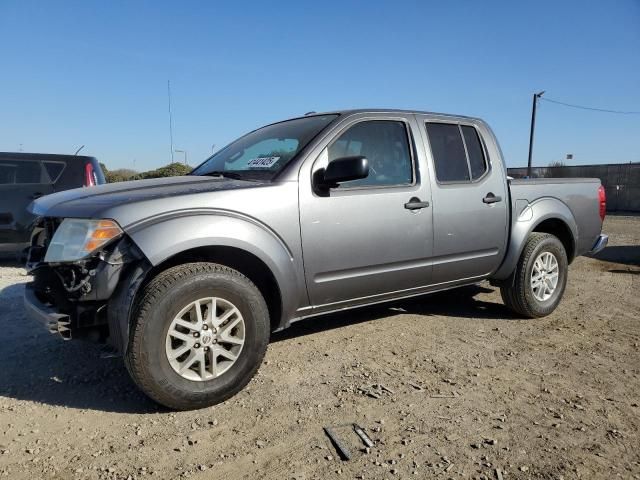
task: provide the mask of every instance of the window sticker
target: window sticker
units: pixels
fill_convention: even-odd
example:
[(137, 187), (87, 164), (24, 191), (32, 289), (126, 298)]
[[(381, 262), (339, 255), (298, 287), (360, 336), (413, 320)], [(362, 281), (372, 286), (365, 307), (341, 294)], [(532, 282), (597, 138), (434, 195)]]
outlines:
[(269, 157), (259, 157), (252, 159), (248, 162), (248, 167), (253, 168), (270, 168), (282, 157), (278, 156), (271, 156)]

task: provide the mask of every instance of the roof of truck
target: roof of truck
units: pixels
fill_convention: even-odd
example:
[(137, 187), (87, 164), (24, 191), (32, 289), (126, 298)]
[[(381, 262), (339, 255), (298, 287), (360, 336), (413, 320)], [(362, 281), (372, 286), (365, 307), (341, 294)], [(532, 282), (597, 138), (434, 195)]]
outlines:
[(465, 118), (475, 120), (479, 120), (478, 118), (464, 115), (452, 114), (410, 109), (395, 109), (373, 108), (362, 108), (358, 109), (349, 109), (320, 112), (310, 112), (303, 116), (327, 115), (334, 114), (347, 115), (365, 113), (391, 113), (414, 114), (424, 114), (448, 117)]

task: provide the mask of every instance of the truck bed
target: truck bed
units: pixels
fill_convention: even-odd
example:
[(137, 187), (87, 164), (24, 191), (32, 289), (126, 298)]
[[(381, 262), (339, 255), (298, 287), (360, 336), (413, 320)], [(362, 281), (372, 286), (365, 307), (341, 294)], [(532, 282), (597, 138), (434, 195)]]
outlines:
[(575, 223), (578, 227), (578, 235), (576, 243), (576, 257), (590, 251), (601, 232), (601, 220), (599, 216), (599, 205), (597, 192), (601, 182), (596, 178), (549, 178), (541, 179), (510, 179), (509, 183), (511, 200), (512, 224), (517, 222), (518, 218), (527, 205), (548, 198), (554, 198), (566, 205), (575, 219)]

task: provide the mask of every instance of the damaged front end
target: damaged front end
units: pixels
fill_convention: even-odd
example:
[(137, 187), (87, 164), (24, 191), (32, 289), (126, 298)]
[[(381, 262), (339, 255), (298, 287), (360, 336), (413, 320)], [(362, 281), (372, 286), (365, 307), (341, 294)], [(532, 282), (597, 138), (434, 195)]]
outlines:
[(149, 263), (134, 243), (122, 232), (82, 258), (70, 261), (49, 261), (48, 249), (61, 248), (59, 244), (52, 247), (52, 239), (63, 221), (55, 218), (42, 218), (37, 221), (33, 232), (26, 266), (27, 270), (34, 278), (25, 288), (25, 305), (31, 317), (45, 324), (50, 332), (59, 334), (65, 339), (85, 339), (97, 342), (107, 342), (122, 352), (126, 345), (128, 325), (129, 305), (121, 303), (131, 301), (137, 287), (150, 267)]

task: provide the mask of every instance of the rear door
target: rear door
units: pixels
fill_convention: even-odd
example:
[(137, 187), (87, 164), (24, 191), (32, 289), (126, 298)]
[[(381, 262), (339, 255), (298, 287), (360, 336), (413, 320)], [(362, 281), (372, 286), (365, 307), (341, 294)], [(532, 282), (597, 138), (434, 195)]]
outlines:
[(484, 123), (470, 119), (453, 120), (449, 118), (426, 115), (417, 115), (428, 153), (430, 170), (433, 180), (433, 284), (441, 284), (485, 276), (496, 270), (504, 257), (508, 231), (508, 205), (506, 177), (498, 148), (493, 136)]
[(8, 159), (0, 159), (0, 243), (24, 243), (29, 241), (30, 231), (29, 227), (34, 216), (27, 212), (27, 206), (36, 198), (53, 192), (52, 183), (41, 161), (33, 160), (14, 160)]
[[(319, 154), (310, 155), (300, 173), (300, 215), (305, 274), (311, 302), (317, 310), (340, 308), (341, 304), (353, 304), (404, 292), (410, 293), (429, 284), (431, 275), (432, 221), (430, 207), (411, 209), (404, 204), (430, 201), (429, 177), (420, 174), (424, 153), (413, 115), (368, 114), (348, 119), (337, 127), (337, 132), (318, 148)], [(345, 183), (321, 196), (313, 190), (312, 179), (314, 174), (332, 160), (349, 155), (364, 155), (369, 159), (370, 172), (367, 178)]]

